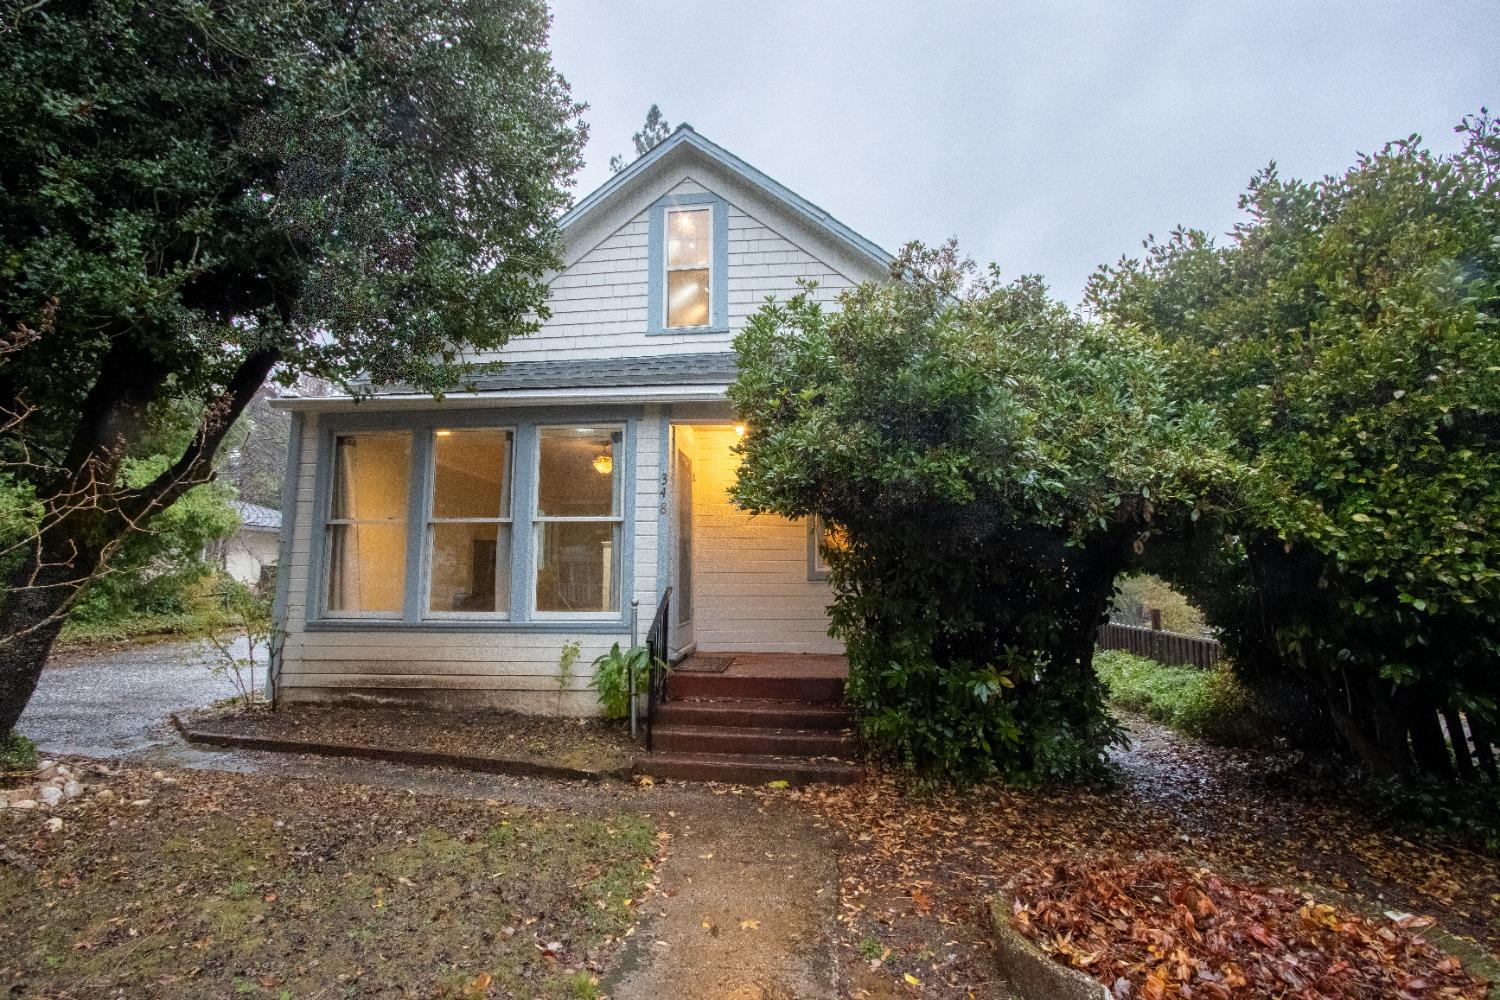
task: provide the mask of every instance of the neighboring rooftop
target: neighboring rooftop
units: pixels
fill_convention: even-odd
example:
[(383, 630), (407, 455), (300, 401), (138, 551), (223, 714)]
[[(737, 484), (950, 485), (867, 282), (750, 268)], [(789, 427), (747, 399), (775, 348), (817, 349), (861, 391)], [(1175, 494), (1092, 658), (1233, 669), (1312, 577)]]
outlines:
[(229, 503), (240, 519), (242, 528), (253, 530), (279, 531), (282, 525), (282, 515), (278, 510), (255, 504), (232, 499)]

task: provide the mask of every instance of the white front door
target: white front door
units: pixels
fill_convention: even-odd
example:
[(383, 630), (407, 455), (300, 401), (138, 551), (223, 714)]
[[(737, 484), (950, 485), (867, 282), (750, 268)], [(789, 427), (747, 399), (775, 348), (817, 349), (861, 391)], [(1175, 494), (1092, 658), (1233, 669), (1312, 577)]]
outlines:
[(669, 578), (672, 589), (670, 642), (671, 654), (675, 656), (693, 645), (693, 465), (685, 437), (674, 426), (672, 436), (670, 480), (670, 516), (669, 547), (671, 570)]

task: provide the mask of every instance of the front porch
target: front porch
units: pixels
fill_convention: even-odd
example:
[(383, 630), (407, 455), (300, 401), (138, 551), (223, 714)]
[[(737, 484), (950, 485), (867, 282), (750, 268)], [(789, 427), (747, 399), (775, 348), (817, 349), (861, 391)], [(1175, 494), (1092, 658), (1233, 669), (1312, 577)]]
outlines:
[(848, 712), (841, 701), (848, 668), (843, 655), (727, 651), (719, 653), (695, 653), (680, 662), (667, 679), (664, 701), (657, 705), (647, 733), (650, 752), (636, 760), (635, 771), (666, 778), (754, 783), (774, 781), (851, 783), (859, 778)]

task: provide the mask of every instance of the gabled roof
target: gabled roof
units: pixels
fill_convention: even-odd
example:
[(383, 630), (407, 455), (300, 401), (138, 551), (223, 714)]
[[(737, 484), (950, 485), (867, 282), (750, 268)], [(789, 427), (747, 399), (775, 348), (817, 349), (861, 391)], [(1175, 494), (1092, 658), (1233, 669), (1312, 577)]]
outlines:
[(242, 528), (253, 530), (280, 530), (282, 523), (282, 517), (280, 511), (257, 504), (235, 500), (230, 500), (229, 505), (240, 518)]
[(833, 217), (827, 212), (726, 150), (701, 136), (686, 124), (681, 124), (671, 135), (580, 201), (561, 217), (559, 224), (565, 230), (656, 165), (684, 147), (693, 149), (751, 185), (757, 187), (808, 221), (820, 226), (884, 268), (894, 261), (893, 255)]

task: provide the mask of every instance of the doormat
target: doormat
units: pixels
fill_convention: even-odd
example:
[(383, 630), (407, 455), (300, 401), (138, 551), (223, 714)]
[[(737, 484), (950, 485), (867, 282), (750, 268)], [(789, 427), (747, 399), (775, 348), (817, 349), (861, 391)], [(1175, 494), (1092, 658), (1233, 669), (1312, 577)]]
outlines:
[(723, 673), (733, 661), (734, 657), (707, 656), (694, 654), (672, 668), (677, 672), (698, 673)]

